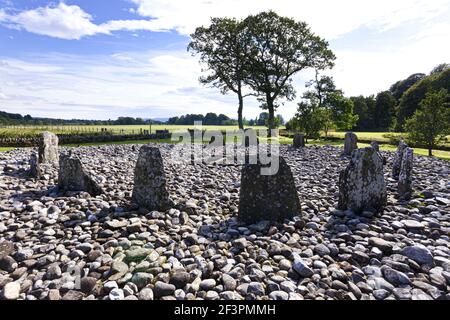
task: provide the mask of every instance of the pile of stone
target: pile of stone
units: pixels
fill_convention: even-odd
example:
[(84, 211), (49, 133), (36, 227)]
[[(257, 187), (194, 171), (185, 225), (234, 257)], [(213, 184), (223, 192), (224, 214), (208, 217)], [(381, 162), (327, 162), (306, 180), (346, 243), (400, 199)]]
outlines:
[[(263, 176), (257, 168), (234, 165), (180, 164), (171, 161), (170, 152), (174, 146), (161, 144), (145, 147), (133, 145), (71, 148), (72, 155), (68, 157), (68, 149), (61, 148), (61, 162), (67, 157), (81, 160), (84, 172), (90, 175), (104, 192), (100, 197), (85, 193), (59, 193), (53, 191), (59, 174), (50, 172), (48, 179), (29, 181), (26, 177), (31, 150), (23, 149), (0, 154), (0, 166), (10, 168), (0, 181), (0, 299), (38, 300), (191, 300), (196, 299), (223, 300), (405, 300), (450, 299), (450, 186), (448, 182), (450, 163), (440, 159), (418, 156), (414, 157), (414, 180), (417, 191), (408, 202), (397, 200), (397, 180), (385, 179), (386, 189), (380, 181), (380, 155), (372, 148), (354, 151), (351, 160), (341, 156), (342, 148), (310, 146), (300, 150), (286, 146), (280, 146), (280, 170), (276, 176)], [(163, 209), (150, 209), (133, 203), (133, 190), (136, 185), (133, 170), (140, 172), (145, 197), (160, 191), (162, 185), (174, 203)], [(363, 198), (366, 190), (373, 191), (376, 187), (387, 194), (386, 202), (374, 220), (372, 209), (378, 202)], [(340, 186), (336, 184), (340, 174), (345, 209), (335, 209)], [(389, 152), (381, 152), (387, 159), (386, 171), (391, 171), (394, 155)], [(153, 184), (145, 172), (156, 177), (164, 176), (164, 184)], [(359, 193), (351, 191), (356, 176), (362, 177), (365, 184), (357, 185)], [(354, 204), (363, 210), (360, 214), (352, 209)], [(248, 209), (258, 206), (263, 214)], [(276, 208), (296, 208), (278, 212)], [(276, 189), (285, 189), (282, 195)]]

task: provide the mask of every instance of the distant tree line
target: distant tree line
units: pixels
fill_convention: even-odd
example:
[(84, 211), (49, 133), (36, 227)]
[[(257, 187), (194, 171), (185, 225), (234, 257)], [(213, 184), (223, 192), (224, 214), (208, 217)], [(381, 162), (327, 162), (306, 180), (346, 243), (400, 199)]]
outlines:
[[(322, 76), (316, 71), (316, 77), (305, 85), (309, 90), (304, 93), (300, 102), (299, 101), (296, 116), (286, 123), (286, 129), (300, 131), (306, 133), (306, 138), (317, 139), (323, 131), (326, 135), (329, 129), (364, 131), (386, 131), (409, 132), (412, 138), (411, 130), (413, 126), (407, 122), (420, 110), (434, 102), (443, 100), (448, 104), (450, 100), (445, 100), (446, 94), (439, 90), (450, 91), (450, 64), (440, 64), (427, 75), (422, 73), (417, 73), (395, 83), (388, 90), (380, 92), (376, 95), (345, 97), (342, 91), (336, 88), (332, 77)], [(435, 128), (440, 128), (440, 122), (449, 123), (448, 113), (439, 111), (441, 116), (435, 119)], [(430, 97), (426, 95), (440, 92), (440, 98)], [(440, 137), (447, 132), (442, 128)], [(443, 110), (448, 110), (444, 103)], [(427, 103), (422, 102), (427, 99)]]
[(227, 115), (221, 114), (217, 115), (216, 113), (207, 113), (206, 115), (200, 114), (188, 114), (180, 116), (172, 117), (168, 119), (167, 124), (174, 125), (193, 125), (197, 121), (201, 121), (203, 125), (236, 125), (237, 121), (228, 117)]
[(115, 120), (92, 120), (72, 119), (68, 120), (64, 119), (42, 118), (34, 118), (29, 115), (21, 116), (23, 115), (0, 111), (0, 125), (32, 125), (39, 126), (54, 125), (54, 126), (61, 125), (140, 125), (157, 124), (161, 124), (162, 122), (150, 119), (146, 119), (129, 117), (120, 117)]
[(429, 74), (417, 73), (410, 76), (393, 84), (390, 89), (379, 93), (375, 96), (359, 96), (349, 98), (353, 101), (354, 107), (354, 112), (359, 118), (356, 125), (353, 129), (359, 131), (392, 131), (403, 132), (407, 131), (406, 124), (407, 120), (413, 116), (420, 107), (421, 102), (426, 98), (427, 93), (444, 89), (450, 92), (450, 64), (443, 63), (434, 68)]

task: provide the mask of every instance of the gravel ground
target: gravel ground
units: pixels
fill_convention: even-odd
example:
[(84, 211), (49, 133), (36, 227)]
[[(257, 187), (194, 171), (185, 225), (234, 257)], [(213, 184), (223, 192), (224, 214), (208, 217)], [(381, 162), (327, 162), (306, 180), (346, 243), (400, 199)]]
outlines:
[(130, 201), (133, 184), (133, 173), (139, 146), (129, 145), (73, 148), (73, 152), (81, 157), (85, 166), (105, 190), (105, 194), (94, 198), (83, 192), (60, 195), (56, 192), (57, 172), (55, 168), (44, 167), (45, 178), (38, 181), (26, 178), (31, 149), (19, 149), (0, 154), (0, 198), (0, 299), (52, 300), (107, 299), (111, 300), (132, 299), (150, 300), (157, 299), (275, 299), (279, 300), (328, 299), (414, 299), (450, 299), (450, 162), (424, 157), (414, 157), (414, 196), (409, 202), (399, 202), (396, 197), (396, 182), (390, 178), (393, 153), (382, 153), (388, 159), (384, 174), (388, 185), (388, 204), (383, 213), (376, 216), (367, 211), (358, 217), (351, 212), (336, 210), (338, 176), (349, 160), (340, 156), (342, 149), (334, 147), (310, 147), (294, 150), (282, 145), (280, 152), (292, 168), (303, 211), (302, 216), (280, 224), (264, 222), (254, 225), (242, 225), (236, 220), (240, 185), (240, 166), (182, 165), (171, 162), (168, 153), (173, 146), (159, 144), (164, 158), (169, 190), (175, 206), (166, 212), (149, 211), (134, 207)]

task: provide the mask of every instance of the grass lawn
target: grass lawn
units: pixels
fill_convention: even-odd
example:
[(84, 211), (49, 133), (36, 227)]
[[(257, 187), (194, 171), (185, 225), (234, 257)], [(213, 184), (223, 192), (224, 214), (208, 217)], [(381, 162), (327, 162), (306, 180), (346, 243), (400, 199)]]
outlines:
[[(95, 133), (100, 132), (103, 127), (115, 134), (138, 134), (142, 128), (142, 130), (150, 130), (150, 125), (113, 125), (109, 126), (93, 125), (86, 125), (84, 126), (12, 126), (0, 128), (0, 137), (33, 137), (45, 131), (50, 131), (57, 134)], [(151, 132), (154, 133), (158, 130), (168, 130), (172, 132), (179, 130), (193, 129), (194, 125), (151, 125)], [(202, 130), (231, 130), (233, 131), (237, 129), (237, 125), (225, 126), (209, 126), (203, 125)], [(260, 129), (265, 128), (264, 126), (255, 126), (254, 129)]]
[[(367, 140), (376, 141), (381, 143), (386, 142), (384, 143), (388, 143), (390, 142), (389, 138), (387, 138), (383, 135), (388, 135), (397, 136), (402, 138), (405, 137), (405, 133), (385, 132), (354, 132), (357, 136), (359, 140)], [(345, 132), (330, 132), (329, 131), (328, 136), (332, 138), (337, 138), (344, 139), (345, 135)], [(442, 145), (444, 145), (448, 147), (450, 147), (450, 135), (445, 138), (447, 138), (447, 142)]]

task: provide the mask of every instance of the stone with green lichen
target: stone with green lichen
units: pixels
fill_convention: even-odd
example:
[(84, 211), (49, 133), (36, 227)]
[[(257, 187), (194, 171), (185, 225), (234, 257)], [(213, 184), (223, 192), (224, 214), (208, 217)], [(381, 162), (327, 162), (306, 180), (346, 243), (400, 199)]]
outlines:
[(144, 248), (138, 248), (134, 249), (130, 249), (125, 252), (126, 258), (124, 259), (128, 262), (135, 261), (133, 262), (138, 262), (143, 260), (148, 256), (151, 254), (152, 250)]
[(382, 211), (387, 201), (387, 196), (386, 185), (383, 173), (383, 158), (371, 146), (363, 149), (359, 149), (353, 152), (351, 160), (347, 167), (340, 173), (339, 184), (339, 196), (338, 209), (343, 210), (350, 209), (356, 213), (362, 213), (364, 210), (378, 212)]

